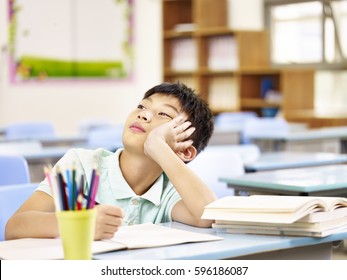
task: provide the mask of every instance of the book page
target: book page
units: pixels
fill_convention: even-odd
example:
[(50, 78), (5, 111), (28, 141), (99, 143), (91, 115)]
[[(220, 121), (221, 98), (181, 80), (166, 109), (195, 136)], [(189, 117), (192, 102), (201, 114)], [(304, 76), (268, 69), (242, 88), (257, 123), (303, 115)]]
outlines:
[[(196, 242), (222, 240), (223, 238), (217, 236), (192, 232), (183, 230), (179, 230), (163, 226), (151, 224), (140, 224), (138, 225), (121, 227), (116, 233), (113, 238), (108, 240), (94, 241), (92, 245), (92, 250), (93, 254), (111, 251), (115, 251), (125, 249), (146, 248), (178, 244), (192, 242)], [(28, 238), (0, 242), (0, 259), (19, 260), (37, 260), (64, 259), (64, 254), (61, 239), (57, 238), (53, 239)]]
[(240, 222), (216, 221), (216, 223), (212, 224), (212, 227), (218, 229), (234, 228), (237, 229), (267, 229), (278, 230), (315, 231), (319, 232), (331, 229), (343, 227), (347, 227), (347, 217), (343, 217), (341, 218), (333, 219), (329, 221), (315, 223), (303, 222), (295, 222), (290, 224), (280, 223), (260, 223), (244, 222)]
[(118, 231), (111, 240), (105, 242), (115, 242), (125, 244), (128, 249), (155, 247), (170, 245), (193, 242), (212, 241), (218, 240), (222, 240), (223, 238), (217, 236), (206, 234), (197, 233), (188, 231), (175, 229), (168, 227), (148, 223), (146, 224), (142, 224), (130, 226), (122, 227)]
[(249, 222), (260, 223), (258, 222), (265, 223), (284, 223), (288, 224), (292, 223), (308, 214), (306, 213), (302, 213), (298, 214), (294, 212), (292, 213), (260, 213), (262, 212), (257, 213), (253, 212), (254, 213), (244, 212), (222, 212), (224, 211), (219, 212), (205, 211), (202, 216), (203, 219), (218, 220), (230, 221)]
[(333, 210), (335, 211), (323, 212), (319, 212), (311, 213), (305, 216), (298, 221), (300, 222), (307, 222), (314, 223), (319, 222), (330, 221), (331, 219), (335, 219), (343, 217), (347, 217), (347, 207), (342, 207), (344, 208), (340, 208)]
[(323, 210), (332, 209), (334, 204), (335, 204), (339, 201), (344, 202), (347, 207), (347, 199), (338, 197), (319, 197), (297, 196), (287, 196), (265, 195), (253, 195), (251, 196), (233, 196), (225, 197), (211, 203), (204, 208), (208, 210), (211, 209), (219, 209), (224, 210), (227, 212), (273, 212), (277, 213), (284, 212), (293, 212), (297, 211), (301, 208), (312, 208), (313, 205), (315, 205)]
[[(62, 243), (60, 238), (51, 239), (33, 238), (25, 238), (23, 239), (19, 239), (1, 242), (0, 243), (0, 259), (15, 260), (51, 260), (64, 259), (64, 255)], [(94, 241), (92, 245), (92, 252), (97, 253), (120, 250), (127, 248), (123, 244), (115, 242), (108, 243), (101, 241)]]
[(19, 239), (0, 242), (0, 259), (17, 260), (39, 260), (60, 259), (64, 258), (63, 252), (63, 248), (60, 239), (49, 239), (27, 238)]

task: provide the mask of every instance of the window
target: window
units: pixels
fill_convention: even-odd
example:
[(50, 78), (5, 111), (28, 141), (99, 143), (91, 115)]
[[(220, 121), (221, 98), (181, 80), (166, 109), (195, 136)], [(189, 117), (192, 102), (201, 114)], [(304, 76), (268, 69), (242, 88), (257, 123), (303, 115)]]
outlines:
[(347, 0), (318, 0), (314, 1), (310, 0), (303, 1), (287, 0), (265, 0), (266, 23), (271, 35), (271, 59), (273, 64), (284, 65), (315, 65), (322, 68), (328, 68), (332, 66), (346, 66), (347, 62), (346, 58), (347, 54), (347, 37), (341, 35), (347, 32)]

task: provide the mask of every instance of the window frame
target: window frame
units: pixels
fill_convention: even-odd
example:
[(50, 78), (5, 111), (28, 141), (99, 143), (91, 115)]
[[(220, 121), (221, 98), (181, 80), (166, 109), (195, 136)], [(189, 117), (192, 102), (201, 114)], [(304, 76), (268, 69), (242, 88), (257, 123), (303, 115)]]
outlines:
[[(305, 63), (286, 63), (274, 62), (272, 57), (270, 57), (270, 62), (273, 66), (278, 67), (291, 67), (289, 68), (298, 67), (300, 68), (305, 67), (313, 67), (317, 69), (328, 70), (343, 70), (347, 69), (347, 58), (343, 52), (340, 38), (340, 34), (337, 29), (336, 19), (335, 19), (333, 10), (331, 6), (331, 3), (339, 1), (347, 1), (345, 0), (264, 0), (264, 14), (265, 26), (268, 31), (269, 29), (269, 43), (270, 53), (274, 52), (273, 51), (272, 41), (273, 33), (273, 27), (271, 24), (271, 8), (278, 6), (282, 6), (290, 4), (299, 4), (313, 2), (321, 2), (323, 7), (322, 9), (321, 24), (321, 33), (322, 35), (321, 40), (322, 58), (320, 62)], [(336, 61), (336, 58), (331, 62), (327, 61), (325, 50), (326, 48), (324, 43), (326, 37), (324, 21), (330, 18), (334, 22), (335, 51), (335, 57), (340, 57), (340, 61)]]

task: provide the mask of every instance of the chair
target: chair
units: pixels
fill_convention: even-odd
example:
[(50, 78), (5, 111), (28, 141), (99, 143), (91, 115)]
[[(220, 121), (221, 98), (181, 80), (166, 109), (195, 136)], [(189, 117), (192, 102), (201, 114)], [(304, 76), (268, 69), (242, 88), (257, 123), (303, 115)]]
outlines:
[(8, 185), (21, 184), (30, 183), (30, 175), (29, 171), (28, 164), (25, 158), (20, 155), (0, 155), (0, 188), (4, 185)]
[(248, 143), (253, 143), (252, 138), (257, 137), (265, 137), (271, 135), (282, 136), (286, 136), (289, 131), (289, 126), (286, 120), (279, 118), (253, 118), (245, 121), (242, 131), (243, 138), (246, 139)]
[[(218, 148), (223, 150), (226, 151), (231, 151), (239, 155), (243, 164), (244, 165), (253, 163), (259, 159), (261, 153), (260, 149), (257, 145), (253, 144), (233, 144), (231, 145), (219, 145)], [(209, 144), (208, 148), (212, 147)]]
[(33, 153), (42, 151), (42, 144), (40, 141), (36, 140), (28, 140), (22, 141), (24, 140), (21, 140), (17, 141), (8, 141), (0, 142), (0, 155), (25, 155), (28, 153)]
[(255, 112), (249, 111), (245, 111), (243, 112), (225, 112), (218, 114), (215, 118), (215, 126), (219, 128), (224, 128), (234, 124), (243, 124), (245, 120), (252, 118), (256, 118), (257, 114)]
[(4, 128), (4, 138), (7, 139), (15, 140), (22, 139), (34, 139), (54, 137), (55, 135), (54, 125), (48, 122), (22, 122), (20, 123), (16, 123), (9, 125)]
[(219, 199), (220, 198), (226, 196), (234, 195), (234, 191), (232, 189), (228, 188), (226, 184), (222, 182), (218, 182), (220, 177), (234, 177), (243, 175), (245, 172), (241, 156), (231, 149), (226, 149), (225, 146), (207, 146), (195, 159), (191, 161), (188, 165), (215, 193)]
[(258, 118), (256, 113), (251, 111), (244, 111), (242, 112), (225, 112), (218, 114), (215, 118), (215, 126), (216, 130), (219, 129), (233, 129), (238, 128), (241, 132), (239, 143), (244, 144), (249, 143), (249, 139), (245, 138), (242, 132), (244, 124), (247, 120), (251, 119)]
[(38, 184), (21, 184), (19, 185), (14, 185), (4, 186), (0, 187), (0, 241), (4, 241), (4, 236), (6, 224), (8, 220), (22, 204), (33, 192), (37, 188)]
[(85, 119), (79, 122), (79, 129), (80, 135), (87, 136), (89, 132), (96, 129), (113, 127), (115, 125), (110, 120), (104, 119), (97, 119), (91, 118), (93, 119)]
[(123, 125), (119, 125), (117, 126), (113, 126), (98, 128), (94, 129), (90, 131), (89, 132), (87, 136), (87, 145), (90, 147), (100, 147), (111, 150), (115, 150), (118, 148), (123, 147), (122, 138)]

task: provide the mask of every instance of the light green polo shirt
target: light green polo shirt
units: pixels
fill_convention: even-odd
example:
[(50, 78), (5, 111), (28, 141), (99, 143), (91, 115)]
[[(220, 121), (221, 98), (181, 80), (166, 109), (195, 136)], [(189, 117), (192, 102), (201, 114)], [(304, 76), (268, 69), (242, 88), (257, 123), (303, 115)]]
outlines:
[[(155, 223), (169, 222), (172, 221), (171, 213), (173, 207), (181, 198), (165, 174), (161, 175), (147, 192), (140, 196), (135, 194), (124, 178), (120, 169), (119, 162), (119, 156), (123, 149), (119, 149), (114, 153), (100, 148), (95, 150), (81, 149), (70, 149), (58, 162), (53, 169), (54, 171), (59, 164), (61, 170), (71, 169), (73, 162), (76, 166), (77, 174), (77, 179), (82, 173), (87, 181), (86, 188), (89, 189), (93, 165), (95, 162), (100, 172), (100, 180), (96, 201), (101, 204), (108, 204), (120, 206), (125, 212), (124, 224), (130, 225), (150, 222)], [(46, 179), (40, 183), (38, 189), (47, 193), (52, 196), (51, 189)], [(84, 194), (87, 194), (87, 189)]]

